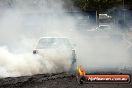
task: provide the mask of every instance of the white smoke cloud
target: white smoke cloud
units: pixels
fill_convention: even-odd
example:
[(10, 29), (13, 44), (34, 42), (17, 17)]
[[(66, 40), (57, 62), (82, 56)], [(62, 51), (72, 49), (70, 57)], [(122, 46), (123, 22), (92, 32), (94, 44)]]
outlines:
[[(88, 35), (85, 30), (85, 33), (76, 29), (78, 29), (77, 24), (78, 23), (77, 16), (72, 16), (68, 15), (63, 7), (64, 3), (62, 0), (6, 0), (4, 1), (0, 1), (0, 3), (4, 3), (4, 5), (0, 5), (0, 60), (0, 76), (2, 77), (13, 76), (30, 75), (42, 73), (47, 73), (58, 72), (67, 71), (69, 68), (71, 63), (67, 54), (69, 52), (64, 52), (63, 57), (58, 56), (55, 52), (51, 52), (53, 53), (49, 55), (49, 52), (45, 52), (51, 57), (49, 58), (44, 58), (40, 56), (32, 54), (32, 50), (33, 50), (39, 38), (45, 36), (55, 36), (66, 37), (76, 44), (76, 50), (78, 62), (76, 62), (80, 65), (82, 65), (89, 70), (92, 69), (98, 69), (119, 68), (122, 66), (130, 66), (131, 65), (131, 61), (128, 53), (126, 48), (127, 44), (122, 42), (117, 43), (113, 40), (115, 39), (103, 38), (99, 38), (103, 36), (97, 35), (97, 37), (93, 37), (89, 36), (89, 32)], [(109, 35), (105, 36), (109, 38)], [(52, 58), (55, 56), (57, 58)], [(63, 63), (61, 62), (59, 61), (63, 61)], [(83, 16), (78, 15), (81, 17)]]
[[(48, 56), (44, 57), (37, 55), (33, 55), (32, 52), (39, 38), (44, 36), (48, 34), (50, 31), (53, 34), (58, 33), (54, 30), (62, 29), (63, 26), (61, 22), (62, 19), (59, 19), (59, 16), (56, 16), (56, 14), (62, 14), (62, 7), (60, 3), (62, 3), (61, 1), (54, 3), (54, 1), (40, 0), (33, 1), (33, 0), (24, 1), (20, 0), (21, 1), (13, 0), (12, 2), (9, 0), (5, 2), (10, 2), (11, 7), (13, 8), (9, 8), (3, 7), (7, 9), (1, 14), (0, 19), (0, 46), (1, 44), (0, 51), (1, 55), (0, 56), (0, 72), (1, 72), (0, 76), (2, 77), (13, 76), (30, 75), (44, 73), (53, 73), (67, 71), (70, 67), (71, 63), (70, 56), (68, 56), (69, 51), (67, 52), (63, 52), (62, 54), (54, 51), (49, 51), (45, 52)], [(55, 10), (56, 8), (58, 12), (53, 11)], [(60, 64), (60, 61), (64, 61), (62, 62)], [(64, 20), (65, 15), (64, 17), (62, 17)], [(1, 1), (3, 4), (4, 2)]]
[[(16, 54), (9, 52), (7, 47), (0, 47), (0, 54), (1, 52), (0, 59), (0, 77), (7, 77), (14, 76), (31, 75), (36, 74), (49, 73), (53, 73), (67, 71), (69, 70), (71, 63), (70, 58), (71, 58), (67, 52), (64, 52), (62, 54), (60, 50), (59, 54), (58, 56), (58, 52), (52, 50), (44, 52), (46, 53), (42, 55), (44, 56), (36, 55), (34, 55), (30, 53), (20, 54)], [(61, 64), (60, 62), (61, 60)]]

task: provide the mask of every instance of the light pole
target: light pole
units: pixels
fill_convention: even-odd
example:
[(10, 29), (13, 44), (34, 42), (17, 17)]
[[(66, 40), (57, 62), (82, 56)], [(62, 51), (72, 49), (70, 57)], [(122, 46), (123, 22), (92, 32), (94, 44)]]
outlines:
[(123, 8), (123, 20), (125, 23), (125, 0), (122, 0)]
[(122, 1), (123, 5), (123, 10), (124, 8), (124, 0)]

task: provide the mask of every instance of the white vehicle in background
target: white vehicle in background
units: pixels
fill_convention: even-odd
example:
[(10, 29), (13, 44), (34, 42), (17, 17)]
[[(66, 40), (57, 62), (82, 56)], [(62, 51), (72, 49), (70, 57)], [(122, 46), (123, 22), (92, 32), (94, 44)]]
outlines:
[(95, 29), (98, 31), (112, 31), (113, 30), (111, 26), (109, 25), (98, 25), (100, 26)]
[(113, 20), (112, 16), (111, 16), (107, 14), (99, 14), (98, 21), (98, 25), (106, 24), (109, 25), (113, 25)]
[(92, 32), (103, 31), (101, 32), (105, 31), (103, 32), (108, 31), (113, 31), (113, 29), (111, 25), (102, 24), (97, 27), (95, 27), (89, 30), (86, 31), (91, 32)]
[[(66, 55), (70, 57), (66, 59), (70, 59), (71, 63), (70, 70), (68, 71), (73, 72), (76, 70), (76, 54), (74, 49), (73, 48), (73, 47), (70, 42), (67, 38), (57, 37), (43, 37), (41, 38), (40, 39), (37, 44), (37, 45), (33, 51), (33, 54), (36, 54), (44, 56), (43, 55), (48, 53), (45, 52), (49, 51), (50, 55), (49, 53), (49, 57), (52, 57), (50, 56), (54, 54), (53, 53), (57, 54), (56, 56), (62, 57), (63, 59), (63, 56), (67, 56)], [(61, 58), (59, 63), (63, 62), (64, 59), (61, 60)], [(56, 60), (58, 57), (55, 57)], [(48, 55), (44, 55), (47, 56), (48, 56)], [(53, 50), (54, 52), (52, 52)]]
[(107, 14), (99, 14), (99, 19), (108, 19), (113, 18)]

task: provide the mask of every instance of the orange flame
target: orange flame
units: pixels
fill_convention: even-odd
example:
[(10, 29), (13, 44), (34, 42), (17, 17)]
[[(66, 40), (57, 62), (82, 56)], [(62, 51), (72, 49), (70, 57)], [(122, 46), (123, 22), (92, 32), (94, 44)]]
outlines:
[(80, 76), (84, 76), (86, 73), (86, 71), (80, 66), (78, 66), (78, 72)]

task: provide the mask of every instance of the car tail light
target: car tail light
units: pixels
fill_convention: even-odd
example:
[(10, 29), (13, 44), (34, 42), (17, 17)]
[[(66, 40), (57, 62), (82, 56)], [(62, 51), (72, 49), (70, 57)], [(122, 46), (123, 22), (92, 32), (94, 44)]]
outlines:
[(37, 54), (39, 52), (37, 50), (33, 50), (33, 54)]

